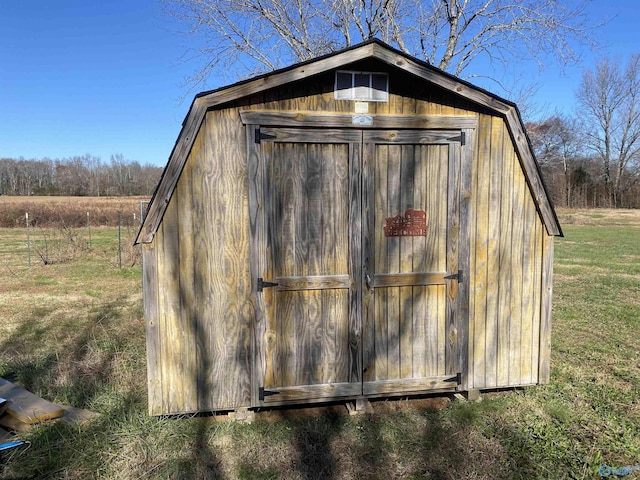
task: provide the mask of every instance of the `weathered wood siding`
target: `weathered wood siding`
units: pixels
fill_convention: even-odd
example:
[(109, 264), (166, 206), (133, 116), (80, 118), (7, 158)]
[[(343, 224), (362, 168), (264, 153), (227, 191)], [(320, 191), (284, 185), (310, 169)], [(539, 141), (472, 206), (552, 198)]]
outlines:
[(470, 257), (469, 343), (469, 388), (491, 388), (535, 384), (544, 379), (539, 379), (539, 362), (541, 353), (548, 356), (548, 345), (541, 345), (542, 300), (543, 296), (542, 271), (547, 255), (542, 246), (553, 242), (553, 237), (548, 236), (540, 220), (505, 123), (501, 118), (481, 114), (479, 121), (477, 150), (472, 187), (472, 222), (470, 234)]
[[(352, 113), (354, 102), (334, 100), (332, 71), (256, 94), (247, 91), (245, 97), (211, 108), (193, 134), (197, 136), (152, 244), (145, 246), (145, 301), (149, 357), (149, 409), (152, 414), (232, 409), (250, 405), (256, 394), (256, 375), (252, 383), (252, 355), (255, 314), (250, 251), (246, 131), (240, 120), (240, 110), (258, 111)], [(548, 382), (552, 242), (540, 219), (504, 120), (451, 93), (432, 86), (406, 73), (391, 71), (389, 102), (368, 104), (370, 114), (471, 116), (478, 119), (478, 127), (472, 133), (475, 155), (462, 161), (461, 207), (466, 219), (460, 226), (460, 268), (471, 268), (465, 275), (458, 314), (469, 317), (456, 334), (464, 336), (458, 345), (469, 352), (468, 360), (463, 353), (459, 365), (469, 364), (462, 386), (470, 388), (488, 388)], [(389, 71), (388, 65), (367, 61), (340, 67), (366, 71)], [(418, 328), (413, 339), (403, 339), (402, 351), (408, 351), (412, 341), (444, 333), (442, 324), (431, 334)], [(427, 344), (414, 347), (414, 355), (420, 358), (436, 354)], [(437, 359), (430, 363), (436, 369), (423, 374), (442, 374), (442, 367)], [(427, 192), (430, 202), (438, 202), (438, 192)]]
[(163, 394), (150, 396), (150, 411), (155, 414), (230, 409), (250, 405), (250, 377), (251, 329), (254, 313), (249, 269), (248, 218), (245, 134), (238, 116), (222, 111), (207, 114), (165, 214), (155, 239), (157, 256), (158, 339), (151, 348), (159, 350), (160, 361), (155, 373), (161, 384), (153, 390)]

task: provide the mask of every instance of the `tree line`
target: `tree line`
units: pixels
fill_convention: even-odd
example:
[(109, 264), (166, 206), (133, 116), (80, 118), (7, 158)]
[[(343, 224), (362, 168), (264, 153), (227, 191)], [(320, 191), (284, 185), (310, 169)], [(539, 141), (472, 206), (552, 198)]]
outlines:
[(592, 69), (585, 70), (582, 79), (576, 91), (576, 106), (574, 114), (555, 114), (541, 120), (527, 123), (527, 130), (548, 187), (556, 205), (574, 207), (640, 208), (640, 53), (631, 56), (626, 64), (606, 57), (599, 60)]
[(127, 196), (140, 195), (151, 196), (162, 174), (162, 168), (149, 164), (140, 165), (138, 161), (126, 160), (122, 154), (112, 155), (109, 162), (103, 162), (101, 158), (86, 154), (87, 155), (60, 159), (48, 159), (0, 158), (0, 195), (18, 195), (22, 196), (37, 195), (81, 196)]

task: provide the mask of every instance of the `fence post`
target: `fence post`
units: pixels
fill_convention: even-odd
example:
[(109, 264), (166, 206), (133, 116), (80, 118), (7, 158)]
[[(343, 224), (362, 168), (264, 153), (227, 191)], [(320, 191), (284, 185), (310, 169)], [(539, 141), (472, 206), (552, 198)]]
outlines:
[(28, 266), (31, 267), (31, 261), (30, 242), (29, 221), (29, 216), (28, 212), (26, 213), (25, 214), (26, 224), (27, 234), (27, 238), (28, 258)]
[(122, 259), (121, 238), (121, 211), (118, 211), (118, 261), (119, 267), (121, 270), (122, 266)]
[(87, 217), (87, 224), (89, 240), (89, 247), (91, 247), (92, 243), (91, 231), (90, 226), (90, 213), (88, 212), (86, 213)]

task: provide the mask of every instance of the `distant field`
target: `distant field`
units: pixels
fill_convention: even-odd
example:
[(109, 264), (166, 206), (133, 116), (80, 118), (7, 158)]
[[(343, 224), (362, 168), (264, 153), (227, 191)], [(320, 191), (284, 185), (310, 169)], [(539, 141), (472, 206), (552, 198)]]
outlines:
[(35, 196), (28, 197), (20, 196), (0, 196), (0, 228), (24, 227), (26, 223), (25, 213), (29, 214), (30, 225), (36, 227), (56, 227), (62, 224), (68, 227), (103, 226), (116, 226), (118, 221), (118, 212), (121, 212), (121, 221), (126, 225), (139, 224), (140, 212), (140, 201), (149, 201), (150, 197), (79, 197)]
[[(483, 402), (398, 400), (375, 402), (373, 416), (349, 417), (345, 408), (284, 410), (260, 414), (253, 425), (216, 421), (216, 417), (156, 418), (147, 415), (145, 352), (145, 331), (141, 303), (141, 270), (138, 262), (119, 270), (116, 265), (117, 230), (107, 226), (92, 230), (91, 242), (86, 228), (70, 232), (76, 246), (58, 261), (45, 266), (36, 256), (30, 269), (27, 265), (26, 228), (0, 229), (0, 376), (9, 378), (49, 400), (98, 412), (101, 418), (80, 428), (50, 422), (22, 435), (32, 446), (0, 459), (0, 479), (212, 479), (239, 480), (464, 479), (597, 479), (603, 467), (640, 467), (640, 211), (624, 210), (558, 211), (566, 237), (557, 239), (555, 248), (551, 375), (549, 385), (483, 394)], [(32, 232), (35, 245), (44, 248), (44, 235), (59, 239), (63, 248), (69, 240), (53, 227)], [(610, 478), (640, 479), (640, 470)]]
[(636, 209), (574, 209), (558, 208), (557, 212), (561, 225), (576, 225), (609, 226), (640, 226), (640, 210)]

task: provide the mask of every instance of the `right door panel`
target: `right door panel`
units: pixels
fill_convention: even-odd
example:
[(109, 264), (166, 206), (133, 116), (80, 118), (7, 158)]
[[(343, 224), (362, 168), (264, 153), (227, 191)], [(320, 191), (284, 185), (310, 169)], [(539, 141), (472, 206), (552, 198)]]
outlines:
[(363, 395), (456, 387), (456, 358), (455, 311), (457, 287), (458, 198), (460, 145), (457, 137), (441, 132), (408, 131), (380, 132), (364, 132), (364, 189), (366, 212), (364, 226), (364, 270), (367, 290), (364, 295), (363, 363), (364, 369)]

